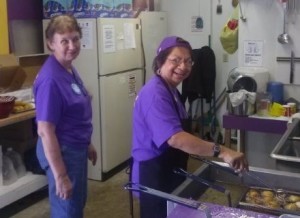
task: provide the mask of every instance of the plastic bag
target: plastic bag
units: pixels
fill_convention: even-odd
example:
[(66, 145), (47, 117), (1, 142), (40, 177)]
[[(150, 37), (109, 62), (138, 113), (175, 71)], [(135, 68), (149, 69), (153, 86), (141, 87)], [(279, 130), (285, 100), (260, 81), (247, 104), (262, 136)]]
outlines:
[(231, 17), (226, 23), (222, 29), (220, 35), (220, 39), (223, 49), (230, 54), (233, 54), (238, 48), (238, 12), (239, 14), (238, 7), (237, 7), (236, 6)]

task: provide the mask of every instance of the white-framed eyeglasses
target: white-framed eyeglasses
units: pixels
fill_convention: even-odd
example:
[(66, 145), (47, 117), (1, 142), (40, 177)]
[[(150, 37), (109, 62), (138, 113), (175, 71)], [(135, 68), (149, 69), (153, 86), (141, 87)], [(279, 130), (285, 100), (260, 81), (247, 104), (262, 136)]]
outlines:
[(194, 62), (193, 63), (192, 59), (184, 59), (176, 58), (172, 59), (168, 58), (166, 59), (173, 64), (173, 65), (178, 66), (182, 64), (183, 62), (184, 64), (185, 65), (189, 67), (193, 66)]

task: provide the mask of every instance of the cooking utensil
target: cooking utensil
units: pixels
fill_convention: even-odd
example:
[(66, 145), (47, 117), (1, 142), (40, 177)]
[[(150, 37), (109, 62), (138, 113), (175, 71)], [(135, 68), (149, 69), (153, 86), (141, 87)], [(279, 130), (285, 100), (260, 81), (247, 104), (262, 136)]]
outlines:
[(195, 155), (191, 155), (189, 156), (195, 159), (199, 160), (216, 168), (224, 171), (228, 173), (232, 174), (236, 176), (239, 176), (239, 173), (235, 172), (232, 168), (226, 167), (223, 166), (212, 161), (207, 159), (200, 156)]
[(246, 22), (247, 20), (248, 19), (244, 16), (241, 4), (241, 2), (239, 2), (240, 14), (241, 15), (240, 18), (243, 22)]
[(286, 0), (282, 2), (284, 12), (283, 17), (283, 33), (278, 36), (278, 42), (282, 44), (288, 44), (291, 40), (290, 36), (286, 33), (286, 24), (287, 8), (287, 4)]
[(193, 174), (189, 173), (181, 168), (176, 168), (178, 169), (174, 169), (173, 172), (179, 175), (184, 176), (193, 180), (201, 183), (206, 185), (211, 188), (222, 193), (224, 193), (227, 198), (228, 202), (228, 206), (231, 207), (232, 205), (231, 196), (230, 191), (221, 186), (215, 184)]
[(256, 92), (257, 90), (257, 84), (253, 77), (245, 75), (240, 72), (239, 73), (239, 68), (235, 67), (229, 73), (229, 75), (227, 81), (227, 85), (230, 92), (236, 92), (242, 89), (244, 89), (247, 91), (252, 92)]
[(293, 84), (294, 78), (294, 53), (295, 52), (291, 51), (291, 55), (290, 66), (290, 84)]
[(124, 187), (125, 190), (135, 191), (142, 192), (148, 194), (153, 195), (157, 197), (162, 198), (169, 201), (198, 210), (203, 211), (207, 218), (211, 218), (210, 210), (209, 209), (206, 205), (194, 200), (190, 199), (183, 198), (175, 195), (170, 194), (154, 189), (144, 186), (140, 184), (129, 182), (131, 183), (127, 183)]
[(243, 178), (244, 175), (246, 175), (253, 179), (257, 181), (264, 186), (269, 188), (269, 189), (273, 190), (279, 200), (284, 201), (287, 194), (286, 193), (283, 189), (276, 189), (276, 188), (260, 178), (258, 176), (246, 171), (240, 172), (236, 172), (231, 168), (223, 166), (212, 161), (206, 159), (202, 157), (194, 155), (189, 155), (193, 158), (201, 161), (212, 166), (231, 174), (232, 174), (241, 178)]

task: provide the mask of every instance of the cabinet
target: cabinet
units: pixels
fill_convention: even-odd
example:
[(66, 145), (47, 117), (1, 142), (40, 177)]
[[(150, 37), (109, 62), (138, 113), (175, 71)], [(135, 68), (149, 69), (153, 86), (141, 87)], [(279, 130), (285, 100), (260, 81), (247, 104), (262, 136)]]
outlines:
[[(42, 175), (37, 175), (30, 173), (32, 172), (27, 172), (27, 174), (23, 177), (19, 178), (16, 182), (8, 186), (0, 186), (0, 209), (23, 197), (33, 192), (38, 190), (43, 187), (47, 185), (47, 181), (46, 176)], [(17, 114), (10, 115), (9, 117), (4, 119), (0, 119), (0, 127), (2, 127), (19, 122), (26, 120), (31, 119), (35, 117), (35, 111), (33, 110)]]
[(1, 29), (0, 40), (0, 54), (8, 54), (9, 52), (9, 48), (8, 25), (7, 10), (7, 1), (5, 0), (0, 0), (0, 25)]

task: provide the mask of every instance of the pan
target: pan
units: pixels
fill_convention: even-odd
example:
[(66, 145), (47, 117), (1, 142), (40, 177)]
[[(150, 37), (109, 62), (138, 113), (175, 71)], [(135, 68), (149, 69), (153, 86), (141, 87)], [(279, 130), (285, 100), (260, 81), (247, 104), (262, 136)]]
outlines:
[(284, 199), (277, 198), (276, 195), (272, 189), (259, 187), (255, 187), (251, 186), (245, 193), (241, 198), (238, 204), (238, 207), (244, 209), (260, 212), (276, 215), (280, 215), (285, 213), (288, 214), (300, 215), (300, 205), (296, 202), (300, 202), (300, 193), (285, 190), (286, 195)]

